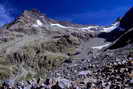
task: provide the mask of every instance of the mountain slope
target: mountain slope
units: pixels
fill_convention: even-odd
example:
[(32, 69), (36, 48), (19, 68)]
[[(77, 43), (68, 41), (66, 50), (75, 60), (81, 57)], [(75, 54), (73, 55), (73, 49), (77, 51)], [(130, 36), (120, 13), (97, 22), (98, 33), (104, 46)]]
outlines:
[[(26, 11), (12, 23), (8, 24), (1, 28), (0, 33), (0, 76), (1, 80), (7, 79), (13, 81), (26, 80), (31, 80), (35, 78), (41, 77), (43, 79), (49, 78), (54, 79), (59, 81), (63, 78), (69, 79), (69, 81), (78, 81), (78, 83), (84, 82), (83, 85), (86, 85), (88, 82), (92, 84), (91, 86), (92, 88), (94, 84), (98, 89), (98, 87), (102, 88), (98, 82), (107, 83), (112, 83), (109, 85), (103, 87), (110, 87), (114, 85), (117, 86), (117, 82), (123, 85), (120, 85), (125, 88), (126, 83), (130, 80), (129, 74), (132, 74), (132, 68), (132, 52), (130, 52), (133, 46), (132, 41), (133, 43), (132, 37), (133, 31), (132, 20), (128, 22), (128, 19), (132, 18), (132, 7), (123, 18), (110, 26), (107, 27), (103, 26), (96, 26), (75, 24), (64, 22), (59, 21), (49, 18), (45, 15), (35, 10)], [(119, 73), (120, 69), (121, 71), (124, 65), (124, 70), (128, 69), (130, 71)], [(117, 80), (117, 77), (119, 77), (121, 81)], [(113, 77), (116, 81), (113, 81), (112, 79)], [(111, 88), (115, 89), (115, 87)], [(127, 86), (130, 87), (130, 85)], [(123, 30), (120, 29), (125, 29)]]
[[(48, 18), (47, 16), (43, 15), (37, 11), (31, 10), (33, 11), (26, 11), (18, 18), (12, 23), (4, 26), (0, 31), (1, 35), (0, 36), (0, 42), (1, 40), (0, 46), (0, 50), (1, 54), (0, 58), (1, 63), (1, 67), (0, 67), (3, 72), (1, 72), (1, 79), (5, 79), (8, 75), (8, 78), (16, 76), (19, 76), (19, 79), (16, 80), (22, 79), (18, 74), (22, 72), (23, 74), (23, 70), (21, 70), (19, 65), (21, 65), (25, 71), (29, 72), (27, 73), (21, 77), (25, 76), (26, 78), (26, 74), (30, 73), (35, 74), (32, 76), (37, 76), (38, 71), (39, 72), (39, 76), (45, 77), (47, 75), (42, 74), (40, 74), (44, 72), (46, 73), (50, 70), (54, 69), (55, 68), (59, 65), (65, 60), (70, 58), (72, 54), (74, 54), (78, 48), (80, 44), (81, 40), (87, 40), (94, 37), (96, 33), (89, 31), (82, 31), (75, 27), (68, 28), (65, 26), (59, 27), (61, 26), (55, 25), (60, 23), (57, 23), (59, 22)], [(10, 70), (10, 74), (3, 70), (3, 68), (7, 68), (6, 70)], [(8, 65), (3, 65), (3, 60), (5, 64), (6, 62), (7, 64)], [(11, 65), (11, 67), (9, 68), (5, 66)], [(12, 66), (14, 68), (10, 69)], [(54, 26), (51, 24), (55, 24)]]

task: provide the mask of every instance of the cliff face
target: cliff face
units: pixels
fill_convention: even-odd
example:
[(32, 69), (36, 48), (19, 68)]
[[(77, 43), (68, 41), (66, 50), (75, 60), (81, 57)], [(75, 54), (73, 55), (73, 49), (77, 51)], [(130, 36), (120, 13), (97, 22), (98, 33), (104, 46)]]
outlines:
[(118, 39), (117, 37), (116, 41), (114, 41), (114, 42), (110, 48), (110, 49), (114, 49), (123, 47), (129, 44), (132, 44), (133, 42), (133, 8), (130, 8), (129, 10), (123, 17), (120, 21), (120, 24), (118, 28), (122, 28), (125, 30), (123, 31), (118, 33), (117, 31), (116, 35), (118, 35)]
[(133, 43), (133, 34), (132, 36), (133, 32), (133, 28), (130, 29), (124, 33), (115, 41), (114, 42), (109, 48), (109, 49), (113, 49), (120, 48)]
[(130, 8), (128, 12), (124, 15), (120, 22), (120, 27), (124, 28), (125, 29), (129, 29), (133, 27), (133, 8)]
[(102, 38), (104, 38), (108, 41), (112, 42), (116, 40), (117, 39), (127, 31), (133, 27), (133, 8), (130, 8), (125, 15), (118, 20), (116, 20), (120, 23), (118, 27), (113, 30), (109, 33), (100, 33), (98, 36)]

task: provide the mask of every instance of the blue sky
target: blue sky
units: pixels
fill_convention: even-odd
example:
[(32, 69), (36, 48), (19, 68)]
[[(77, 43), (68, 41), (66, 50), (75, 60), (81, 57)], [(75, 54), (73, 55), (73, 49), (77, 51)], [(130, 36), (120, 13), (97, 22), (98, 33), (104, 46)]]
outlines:
[(115, 21), (117, 17), (123, 16), (126, 11), (128, 11), (129, 8), (133, 6), (133, 0), (0, 0), (0, 25), (2, 25), (11, 21), (18, 16), (25, 10), (30, 10), (34, 8), (41, 11), (41, 12), (46, 14), (50, 17), (56, 19), (66, 21), (70, 21), (75, 23), (84, 24), (88, 24), (105, 25), (109, 25)]

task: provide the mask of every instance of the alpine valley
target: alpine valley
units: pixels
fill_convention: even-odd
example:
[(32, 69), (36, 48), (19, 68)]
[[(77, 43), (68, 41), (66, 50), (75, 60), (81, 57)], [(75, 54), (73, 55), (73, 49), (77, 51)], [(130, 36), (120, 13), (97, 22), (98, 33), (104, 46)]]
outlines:
[[(0, 75), (1, 89), (133, 89), (133, 8), (130, 8), (124, 16), (116, 20), (112, 25), (108, 26), (87, 25), (77, 24), (72, 24), (74, 23), (60, 21), (50, 18), (36, 10), (25, 11), (14, 21), (8, 24), (6, 24), (0, 28)], [(1, 88), (3, 87), (7, 87), (7, 84), (11, 88)]]

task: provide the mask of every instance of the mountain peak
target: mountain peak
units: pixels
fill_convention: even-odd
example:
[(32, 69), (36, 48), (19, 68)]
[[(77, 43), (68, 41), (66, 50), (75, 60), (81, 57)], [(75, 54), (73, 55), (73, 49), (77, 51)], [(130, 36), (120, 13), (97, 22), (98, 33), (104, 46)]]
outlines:
[(36, 20), (40, 20), (45, 24), (49, 23), (48, 22), (48, 18), (45, 14), (39, 13), (41, 12), (35, 9), (31, 9), (33, 10), (25, 10), (21, 16), (19, 18), (20, 22), (22, 20), (28, 23), (35, 22)]
[(39, 11), (35, 9), (31, 9), (33, 10), (25, 10), (22, 15), (23, 16), (45, 16), (47, 15), (43, 14)]
[(35, 24), (37, 24), (42, 25), (43, 23), (43, 25), (48, 24), (49, 24), (49, 18), (44, 14), (43, 14), (39, 11), (35, 9), (31, 9), (33, 10), (26, 10), (14, 21), (11, 23), (7, 25), (9, 26), (6, 26), (7, 28), (12, 29), (17, 29), (23, 27), (21, 28), (26, 27), (30, 27), (34, 25)]

